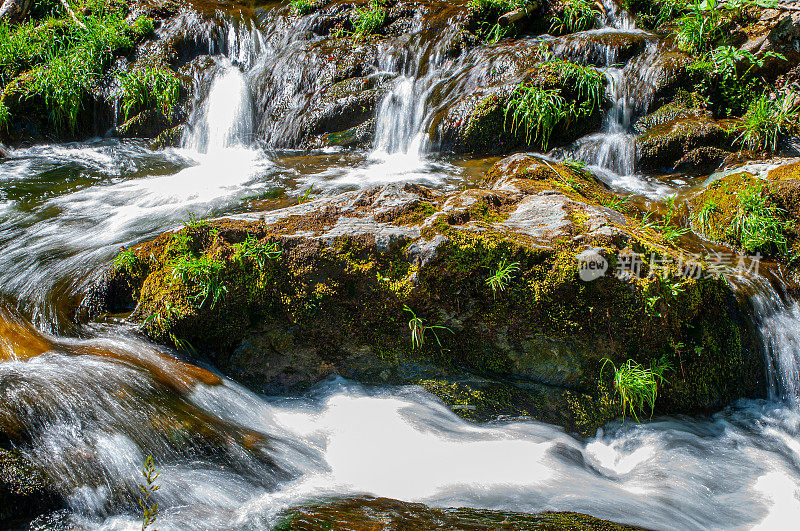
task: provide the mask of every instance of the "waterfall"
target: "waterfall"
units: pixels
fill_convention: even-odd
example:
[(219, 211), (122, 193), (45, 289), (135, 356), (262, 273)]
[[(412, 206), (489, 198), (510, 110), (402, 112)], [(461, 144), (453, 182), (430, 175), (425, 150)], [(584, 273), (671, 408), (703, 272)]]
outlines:
[(205, 153), (212, 153), (234, 147), (248, 146), (253, 133), (253, 109), (248, 85), (244, 74), (231, 63), (226, 62), (215, 76), (210, 90), (204, 102), (195, 113), (195, 124), (191, 132), (184, 140), (184, 146)]
[(384, 158), (389, 155), (398, 154), (421, 157), (425, 151), (428, 140), (424, 127), (426, 116), (426, 83), (420, 82), (413, 76), (401, 76), (396, 82), (391, 92), (386, 95), (379, 108), (376, 117), (376, 128), (374, 148), (372, 155), (376, 158)]
[(795, 407), (800, 405), (800, 302), (788, 295), (782, 296), (766, 278), (759, 278), (751, 282), (751, 287), (754, 291), (751, 301), (753, 308), (753, 318), (757, 325), (764, 349), (770, 395), (774, 399), (784, 399)]

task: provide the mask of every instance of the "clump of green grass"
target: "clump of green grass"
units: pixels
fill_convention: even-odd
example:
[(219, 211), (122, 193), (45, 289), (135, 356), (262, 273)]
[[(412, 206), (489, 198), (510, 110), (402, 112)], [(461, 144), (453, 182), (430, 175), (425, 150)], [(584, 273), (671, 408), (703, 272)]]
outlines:
[(219, 300), (227, 294), (228, 288), (222, 281), (221, 274), (224, 268), (224, 263), (204, 255), (198, 258), (187, 255), (182, 255), (173, 264), (173, 278), (196, 292), (191, 296), (201, 309), (210, 298), (211, 302), (210, 309), (214, 308)]
[(406, 305), (403, 309), (411, 314), (411, 318), (408, 324), (411, 334), (412, 347), (415, 349), (421, 348), (425, 343), (425, 332), (430, 330), (440, 348), (442, 344), (435, 330), (446, 330), (452, 333), (454, 332), (447, 327), (439, 325), (428, 326), (424, 324), (423, 319), (419, 318), (413, 310)]
[(125, 120), (137, 112), (151, 108), (157, 108), (167, 119), (171, 120), (172, 111), (177, 103), (180, 91), (180, 83), (175, 73), (164, 67), (149, 66), (128, 72), (118, 72), (114, 75), (120, 84), (121, 100), (121, 106)]
[(264, 269), (270, 260), (274, 260), (280, 257), (282, 252), (277, 242), (269, 243), (263, 243), (257, 240), (253, 235), (249, 234), (243, 242), (233, 245), (234, 252), (233, 259), (241, 262), (248, 260), (252, 262), (260, 269)]
[(555, 59), (545, 61), (542, 68), (550, 69), (569, 82), (577, 97), (577, 100), (567, 100), (562, 94), (560, 88), (545, 89), (535, 85), (520, 84), (514, 92), (505, 107), (504, 127), (508, 127), (508, 116), (511, 115), (510, 129), (516, 135), (520, 130), (524, 130), (526, 143), (539, 142), (545, 150), (548, 146), (552, 132), (558, 124), (563, 123), (567, 126), (573, 121), (590, 116), (602, 101), (605, 80), (602, 73), (595, 68), (580, 65), (567, 61)]
[(152, 501), (153, 494), (159, 490), (161, 486), (156, 483), (161, 474), (157, 470), (153, 460), (152, 455), (148, 455), (141, 471), (144, 478), (144, 484), (140, 485), (141, 495), (140, 493), (139, 504), (142, 510), (142, 531), (146, 531), (149, 527), (155, 523), (157, 519), (159, 507), (158, 503)]
[(738, 241), (743, 249), (748, 252), (754, 252), (759, 251), (768, 253), (775, 251), (784, 255), (788, 253), (788, 240), (785, 233), (787, 224), (781, 216), (782, 211), (773, 205), (769, 205), (760, 187), (751, 187), (739, 193), (739, 209), (733, 221), (729, 230)]
[(210, 224), (208, 220), (199, 217), (194, 213), (190, 213), (188, 218), (182, 221), (182, 223), (186, 228), (194, 230), (209, 226)]
[(708, 235), (712, 230), (714, 215), (719, 211), (718, 206), (715, 201), (708, 201), (698, 210), (694, 217), (694, 219), (697, 229), (701, 235)]
[(138, 258), (132, 249), (125, 249), (120, 251), (114, 259), (113, 264), (118, 269), (130, 272), (136, 268), (138, 264)]
[(22, 101), (32, 98), (39, 98), (47, 110), (49, 118), (57, 130), (75, 131), (77, 119), (97, 80), (110, 63), (114, 55), (132, 47), (135, 43), (153, 30), (152, 20), (142, 17), (131, 23), (127, 22), (121, 6), (113, 3), (93, 2), (88, 10), (92, 15), (79, 15), (77, 22), (64, 15), (60, 18), (49, 17), (43, 21), (31, 21), (15, 26), (0, 24), (0, 81), (5, 87), (4, 91), (16, 100)]
[(567, 117), (571, 106), (561, 94), (559, 89), (543, 89), (537, 86), (520, 85), (510, 99), (505, 109), (505, 125), (509, 112), (512, 116), (510, 129), (516, 135), (520, 129), (524, 129), (526, 143), (530, 144), (533, 141), (539, 141), (546, 149), (549, 144), (550, 137), (556, 125)]
[(607, 364), (611, 365), (614, 370), (613, 380), (615, 389), (620, 398), (623, 412), (623, 420), (628, 413), (639, 423), (638, 412), (644, 412), (646, 408), (650, 409), (651, 418), (657, 398), (659, 386), (666, 382), (663, 374), (671, 369), (671, 364), (663, 358), (648, 368), (630, 359), (618, 367), (609, 359), (605, 357), (601, 370), (601, 375)]
[(383, 26), (386, 16), (386, 10), (380, 0), (370, 0), (366, 9), (355, 8), (351, 20), (353, 27), (353, 33), (358, 36), (363, 36), (373, 34)]
[(510, 262), (503, 258), (491, 275), (486, 280), (486, 282), (491, 288), (495, 297), (498, 291), (504, 291), (510, 283), (515, 273), (519, 271), (519, 262)]
[(306, 0), (293, 0), (291, 3), (291, 7), (294, 12), (299, 15), (306, 15), (312, 13), (316, 8), (315, 4)]
[(589, 0), (572, 0), (565, 3), (563, 12), (552, 17), (550, 31), (557, 34), (565, 34), (588, 30), (596, 27), (600, 11), (596, 3)]
[(750, 150), (775, 151), (781, 137), (798, 126), (800, 119), (800, 111), (791, 104), (791, 99), (788, 94), (771, 99), (766, 93), (751, 103), (738, 128), (741, 132), (737, 140)]

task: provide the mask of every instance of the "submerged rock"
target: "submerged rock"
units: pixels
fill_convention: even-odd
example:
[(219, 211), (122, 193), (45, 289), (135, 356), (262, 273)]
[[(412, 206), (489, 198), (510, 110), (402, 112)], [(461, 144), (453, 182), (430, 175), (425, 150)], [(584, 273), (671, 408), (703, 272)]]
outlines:
[(550, 529), (582, 531), (611, 531), (634, 530), (639, 528), (617, 524), (575, 512), (546, 512), (535, 514), (465, 508), (434, 508), (421, 504), (383, 498), (359, 497), (341, 499), (293, 508), (283, 512), (275, 529), (281, 531), (305, 529), (346, 529), (354, 531), (365, 531), (379, 528), (386, 531), (409, 529), (425, 530), (440, 529), (478, 530), (517, 529)]
[(23, 519), (37, 515), (44, 511), (52, 509), (59, 505), (58, 499), (51, 489), (45, 476), (19, 451), (0, 448), (0, 523)]
[[(125, 252), (90, 295), (96, 312), (136, 309), (131, 316), (154, 338), (205, 353), (227, 374), (259, 390), (273, 393), (299, 391), (332, 373), (372, 383), (416, 383), (427, 379), (446, 382), (484, 380), (513, 390), (515, 410), (585, 431), (621, 413), (609, 392), (611, 371), (601, 372), (605, 357), (618, 364), (631, 357), (646, 365), (663, 358), (676, 370), (659, 393), (658, 410), (688, 412), (720, 406), (736, 398), (763, 394), (761, 357), (751, 346), (735, 297), (722, 278), (680, 278), (677, 271), (647, 276), (649, 259), (677, 257), (681, 250), (628, 214), (602, 206), (613, 202), (613, 195), (588, 172), (520, 153), (497, 163), (482, 188), (446, 193), (411, 184), (376, 187), (260, 214), (192, 224)], [(610, 273), (589, 278), (578, 267), (588, 250)], [(641, 277), (610, 274), (632, 255), (641, 260)], [(559, 392), (543, 392), (542, 385)]]

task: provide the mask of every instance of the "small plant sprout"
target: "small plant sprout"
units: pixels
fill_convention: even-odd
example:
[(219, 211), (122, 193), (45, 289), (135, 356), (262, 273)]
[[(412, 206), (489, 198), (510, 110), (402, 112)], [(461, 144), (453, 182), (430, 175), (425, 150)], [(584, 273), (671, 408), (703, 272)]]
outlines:
[(608, 363), (614, 370), (614, 385), (616, 392), (620, 397), (623, 413), (623, 420), (628, 413), (639, 423), (637, 412), (644, 412), (647, 406), (650, 410), (650, 416), (652, 416), (658, 392), (658, 387), (665, 382), (664, 373), (672, 367), (664, 358), (647, 368), (633, 360), (629, 359), (617, 368), (610, 359), (604, 358), (600, 376)]
[(309, 199), (314, 187), (313, 183), (299, 199), (298, 197), (298, 204), (302, 204), (306, 203), (311, 199)]
[(406, 305), (403, 310), (412, 314), (408, 324), (411, 334), (412, 346), (415, 350), (421, 348), (425, 342), (425, 331), (430, 330), (433, 334), (439, 347), (442, 347), (441, 341), (436, 333), (436, 329), (442, 329), (453, 333), (453, 331), (447, 327), (439, 325), (426, 326), (421, 318), (419, 318), (413, 310)]
[(510, 283), (513, 278), (513, 274), (519, 271), (519, 262), (508, 262), (507, 259), (503, 258), (496, 269), (491, 276), (486, 279), (486, 283), (492, 288), (494, 294), (496, 295), (497, 291), (504, 291)]
[(140, 485), (141, 495), (140, 493), (139, 504), (142, 510), (142, 531), (146, 531), (156, 520), (158, 515), (159, 505), (151, 499), (154, 493), (161, 488), (156, 482), (160, 475), (156, 469), (152, 455), (148, 455), (141, 471), (144, 478), (144, 484)]

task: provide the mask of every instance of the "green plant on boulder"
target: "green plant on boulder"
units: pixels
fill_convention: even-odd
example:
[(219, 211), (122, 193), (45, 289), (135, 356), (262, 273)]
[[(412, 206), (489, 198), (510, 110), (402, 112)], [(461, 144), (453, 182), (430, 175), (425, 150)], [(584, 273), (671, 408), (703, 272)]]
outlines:
[(142, 17), (129, 23), (120, 4), (93, 2), (88, 10), (91, 14), (81, 15), (77, 22), (66, 16), (62, 18), (47, 18), (42, 22), (30, 21), (14, 27), (0, 24), (0, 81), (3, 85), (3, 98), (14, 116), (28, 100), (37, 99), (47, 111), (50, 122), (57, 131), (75, 132), (79, 115), (89, 100), (91, 91), (102, 73), (109, 66), (114, 55), (130, 48), (137, 42), (153, 31), (152, 20)]
[(695, 85), (695, 89), (717, 116), (741, 115), (765, 86), (765, 81), (752, 74), (763, 66), (766, 59), (778, 59), (785, 60), (785, 56), (770, 51), (757, 56), (746, 50), (740, 50), (730, 46), (721, 46), (704, 55), (688, 66), (689, 71), (700, 76), (700, 80)]
[(202, 307), (210, 297), (211, 301), (210, 308), (214, 308), (219, 300), (224, 297), (228, 290), (227, 286), (221, 280), (221, 272), (224, 266), (222, 262), (204, 255), (197, 258), (190, 256), (181, 256), (173, 265), (173, 275), (175, 279), (185, 285), (193, 287), (196, 292), (191, 298), (198, 303), (198, 307)]
[(600, 9), (597, 3), (590, 0), (571, 0), (565, 3), (564, 8), (562, 12), (554, 15), (551, 19), (550, 31), (556, 34), (565, 34), (588, 30), (597, 26), (600, 13)]
[(613, 382), (615, 390), (621, 401), (624, 418), (627, 413), (632, 416), (639, 423), (638, 412), (644, 412), (646, 407), (649, 407), (651, 417), (654, 410), (659, 386), (665, 383), (664, 373), (671, 369), (671, 364), (663, 358), (649, 367), (645, 367), (630, 358), (618, 367), (607, 357), (603, 362), (603, 370), (608, 363), (614, 370)]
[(520, 84), (505, 107), (504, 128), (507, 124), (509, 113), (511, 117), (510, 130), (516, 135), (520, 130), (524, 130), (526, 143), (539, 142), (546, 149), (549, 144), (551, 134), (557, 125), (562, 124), (568, 127), (571, 122), (590, 116), (599, 106), (602, 99), (604, 80), (602, 73), (595, 68), (579, 65), (568, 61), (551, 59), (540, 67), (544, 70), (556, 70), (564, 78), (570, 80), (577, 96), (577, 100), (569, 101), (563, 96), (561, 88), (542, 88), (537, 85)]
[(375, 33), (383, 26), (386, 16), (386, 10), (381, 0), (371, 0), (366, 8), (355, 8), (351, 19), (353, 27), (353, 33), (358, 36), (365, 36)]
[(739, 209), (736, 214), (731, 225), (730, 230), (746, 252), (760, 251), (769, 253), (774, 251), (785, 256), (788, 251), (788, 240), (785, 233), (787, 227), (780, 210), (776, 207), (767, 203), (767, 198), (761, 187), (755, 186), (742, 191), (739, 195)]
[(798, 120), (800, 120), (800, 111), (793, 104), (794, 98), (787, 94), (774, 98), (774, 99), (765, 94), (752, 102), (737, 128), (741, 132), (738, 141), (750, 150), (775, 151), (781, 138), (798, 127)]

